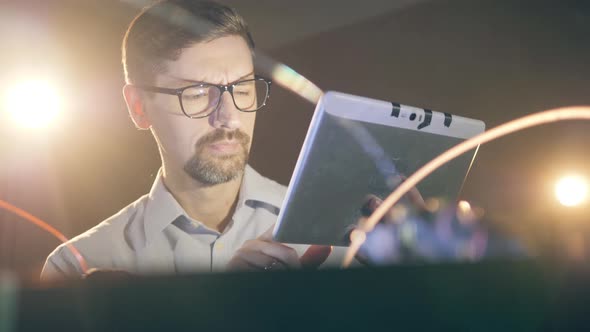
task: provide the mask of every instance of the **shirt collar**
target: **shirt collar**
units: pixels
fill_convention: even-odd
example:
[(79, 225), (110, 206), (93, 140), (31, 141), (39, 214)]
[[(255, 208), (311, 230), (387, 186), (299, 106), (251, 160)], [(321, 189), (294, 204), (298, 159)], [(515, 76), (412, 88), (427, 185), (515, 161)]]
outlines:
[[(175, 221), (180, 215), (190, 219), (184, 210), (166, 187), (163, 181), (162, 171), (160, 168), (148, 196), (148, 202), (146, 207), (144, 220), (145, 224), (145, 232), (147, 243), (149, 243), (169, 225)], [(284, 195), (281, 186), (266, 178), (261, 175), (248, 165), (246, 165), (243, 178), (238, 197), (237, 211), (250, 202), (261, 203), (275, 207), (277, 211), (281, 207)]]
[(157, 174), (156, 178), (148, 195), (148, 202), (146, 207), (144, 221), (145, 225), (146, 239), (148, 243), (149, 243), (171, 223), (180, 216), (187, 214), (177, 201), (167, 189), (163, 181), (162, 169), (160, 169)]

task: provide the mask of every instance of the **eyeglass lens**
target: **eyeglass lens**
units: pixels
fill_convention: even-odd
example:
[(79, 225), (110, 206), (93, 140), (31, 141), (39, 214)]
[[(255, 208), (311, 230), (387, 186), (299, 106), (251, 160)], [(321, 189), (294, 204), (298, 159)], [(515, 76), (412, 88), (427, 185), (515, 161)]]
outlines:
[[(221, 90), (213, 85), (205, 85), (201, 86), (193, 87), (184, 90), (181, 97), (183, 108), (186, 114), (190, 116), (203, 116), (215, 110), (220, 99)], [(246, 111), (254, 111), (262, 107), (266, 99), (268, 92), (268, 84), (262, 80), (249, 80), (247, 81), (239, 82), (233, 86), (233, 98), (235, 105), (239, 110)]]

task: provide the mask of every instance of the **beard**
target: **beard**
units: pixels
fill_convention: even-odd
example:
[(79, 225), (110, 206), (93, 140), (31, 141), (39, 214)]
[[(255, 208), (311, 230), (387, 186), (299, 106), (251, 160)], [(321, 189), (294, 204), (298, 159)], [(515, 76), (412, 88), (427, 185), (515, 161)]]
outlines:
[[(192, 178), (205, 185), (210, 186), (228, 182), (237, 178), (242, 175), (248, 160), (250, 136), (239, 129), (232, 131), (218, 129), (200, 138), (195, 145), (195, 155), (184, 165), (184, 171)], [(235, 140), (239, 146), (239, 151), (230, 154), (219, 156), (209, 154), (206, 150), (206, 146), (224, 140)]]

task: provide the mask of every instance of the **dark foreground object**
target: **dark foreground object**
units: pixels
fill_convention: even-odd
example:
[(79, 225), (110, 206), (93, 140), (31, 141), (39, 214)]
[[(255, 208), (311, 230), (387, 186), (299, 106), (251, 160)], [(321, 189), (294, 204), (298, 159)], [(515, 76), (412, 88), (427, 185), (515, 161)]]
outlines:
[(245, 331), (333, 331), (352, 330), (361, 331), (396, 330), (403, 331), (420, 329), (462, 331), (560, 331), (585, 329), (590, 318), (590, 272), (579, 266), (529, 262), (491, 262), (472, 264), (448, 264), (334, 271), (218, 274), (147, 278), (99, 278), (71, 283), (66, 287), (21, 289), (18, 293), (15, 327), (17, 331)]

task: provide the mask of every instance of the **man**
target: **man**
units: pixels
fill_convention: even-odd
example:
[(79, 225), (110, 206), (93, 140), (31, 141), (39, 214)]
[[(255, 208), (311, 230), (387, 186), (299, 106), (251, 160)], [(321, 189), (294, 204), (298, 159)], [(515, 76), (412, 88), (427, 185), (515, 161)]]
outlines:
[[(329, 254), (330, 248), (317, 246), (292, 248), (272, 241), (271, 232), (285, 193), (285, 187), (258, 174), (247, 163), (257, 110), (264, 107), (270, 92), (270, 81), (255, 75), (253, 63), (254, 43), (242, 18), (232, 9), (216, 3), (187, 0), (170, 0), (159, 2), (143, 10), (130, 24), (123, 43), (123, 60), (126, 82), (123, 92), (131, 118), (138, 128), (151, 131), (157, 143), (162, 161), (162, 166), (150, 192), (100, 224), (70, 241), (81, 253), (91, 268), (125, 271), (136, 274), (239, 270), (270, 270), (320, 265)], [(61, 244), (48, 258), (42, 273), (44, 279), (79, 276), (85, 273), (67, 247)]]

